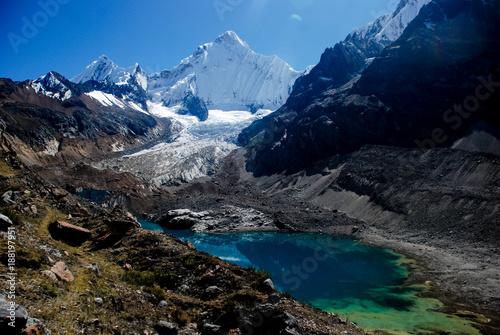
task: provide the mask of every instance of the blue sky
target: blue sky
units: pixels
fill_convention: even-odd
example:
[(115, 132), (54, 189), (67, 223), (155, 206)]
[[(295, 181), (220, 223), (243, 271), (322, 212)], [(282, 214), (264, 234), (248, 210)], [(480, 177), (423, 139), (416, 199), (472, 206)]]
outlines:
[(70, 78), (81, 72), (90, 63), (104, 53), (121, 67), (128, 67), (137, 62), (149, 73), (173, 68), (184, 58), (188, 56), (200, 45), (212, 41), (219, 35), (228, 30), (233, 30), (256, 52), (267, 55), (276, 54), (298, 70), (317, 63), (324, 49), (343, 39), (353, 29), (374, 20), (376, 16), (393, 10), (397, 4), (397, 0), (107, 0), (2, 0), (0, 6), (0, 76), (17, 80), (34, 79), (52, 70)]

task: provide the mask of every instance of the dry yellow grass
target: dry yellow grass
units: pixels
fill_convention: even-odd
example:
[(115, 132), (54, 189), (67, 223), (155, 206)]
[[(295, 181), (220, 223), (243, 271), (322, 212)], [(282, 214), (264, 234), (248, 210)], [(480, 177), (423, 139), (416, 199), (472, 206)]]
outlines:
[(0, 160), (0, 175), (7, 177), (10, 177), (18, 175), (18, 171), (13, 170), (4, 160)]

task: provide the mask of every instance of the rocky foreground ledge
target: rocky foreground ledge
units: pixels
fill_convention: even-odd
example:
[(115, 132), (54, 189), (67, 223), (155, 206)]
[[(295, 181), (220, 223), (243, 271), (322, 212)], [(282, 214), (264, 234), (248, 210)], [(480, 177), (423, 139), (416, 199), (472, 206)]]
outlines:
[[(170, 235), (143, 230), (131, 215), (120, 209), (110, 211), (81, 200), (46, 182), (17, 161), (13, 155), (4, 155), (0, 161), (0, 193), (5, 194), (0, 239), (1, 258), (0, 333), (5, 334), (302, 334), (364, 334), (355, 325), (334, 315), (311, 308), (274, 289), (267, 273), (237, 266), (197, 251), (188, 243), (184, 243)], [(15, 262), (11, 264), (15, 269), (14, 281), (9, 282), (9, 252), (15, 253)], [(15, 249), (9, 249), (9, 241), (15, 241)], [(12, 315), (10, 305), (15, 307)]]

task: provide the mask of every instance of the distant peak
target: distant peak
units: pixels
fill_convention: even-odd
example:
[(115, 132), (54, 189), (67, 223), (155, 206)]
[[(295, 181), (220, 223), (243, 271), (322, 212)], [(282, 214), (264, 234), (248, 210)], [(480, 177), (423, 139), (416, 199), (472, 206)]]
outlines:
[(231, 43), (235, 43), (240, 44), (245, 47), (249, 48), (248, 44), (242, 40), (240, 38), (234, 31), (226, 31), (226, 32), (219, 36), (214, 42), (218, 44)]
[(54, 78), (58, 80), (62, 80), (64, 77), (58, 73), (54, 71), (51, 71), (37, 79), (36, 81), (47, 80), (51, 80), (49, 79)]
[(115, 63), (110, 59), (104, 54), (103, 54), (93, 63)]

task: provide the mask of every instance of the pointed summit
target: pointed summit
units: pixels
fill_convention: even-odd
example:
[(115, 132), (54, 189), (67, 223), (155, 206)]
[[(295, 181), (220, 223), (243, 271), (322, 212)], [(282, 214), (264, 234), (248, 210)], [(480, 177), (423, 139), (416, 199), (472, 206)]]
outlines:
[(83, 83), (91, 80), (96, 81), (107, 81), (114, 84), (121, 85), (134, 85), (139, 84), (145, 91), (147, 88), (147, 73), (142, 69), (138, 63), (128, 68), (122, 68), (117, 65), (105, 55), (103, 54), (95, 61), (88, 65), (82, 73), (74, 77), (71, 81), (78, 83)]
[(265, 56), (252, 51), (247, 43), (240, 39), (234, 31), (227, 31), (216, 38), (214, 42), (201, 45), (191, 56), (182, 60), (181, 64), (169, 71), (165, 71), (160, 74), (150, 76), (148, 84), (149, 89), (148, 94), (154, 103), (159, 103), (167, 107), (174, 107), (183, 103), (185, 97), (192, 95), (204, 101), (209, 109), (232, 110), (247, 110), (256, 111), (260, 109), (276, 110), (285, 102), (295, 81), (303, 73), (294, 70), (284, 61), (275, 56)]
[(109, 80), (115, 70), (119, 68), (118, 66), (105, 55), (103, 54), (95, 61), (88, 65), (84, 71), (80, 74), (74, 77), (71, 81), (78, 83), (83, 83), (92, 80), (96, 81)]
[(226, 31), (226, 32), (219, 36), (214, 42), (216, 44), (223, 44), (227, 43), (234, 44), (239, 44), (245, 47), (245, 48), (249, 48), (248, 44), (242, 40), (240, 38), (234, 31)]
[(72, 90), (74, 85), (61, 75), (56, 72), (52, 71), (48, 73), (33, 81), (32, 81), (31, 85), (36, 92), (51, 97), (55, 98), (60, 99), (64, 101), (71, 98), (73, 94)]

